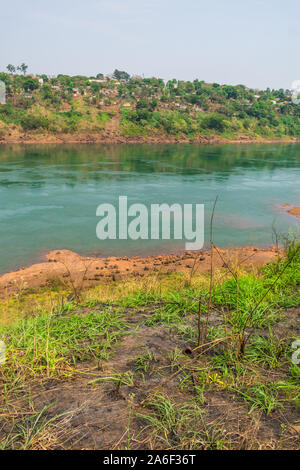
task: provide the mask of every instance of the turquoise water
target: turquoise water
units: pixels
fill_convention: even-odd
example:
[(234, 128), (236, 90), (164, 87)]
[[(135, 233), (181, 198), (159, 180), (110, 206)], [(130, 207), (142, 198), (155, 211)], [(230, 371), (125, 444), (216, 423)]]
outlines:
[(216, 244), (223, 246), (248, 245), (265, 246), (272, 243), (272, 226), (282, 233), (297, 229), (300, 220), (287, 214), (279, 205), (288, 203), (300, 206), (300, 144), (236, 144), (211, 146), (181, 145), (149, 145), (145, 146), (123, 145), (57, 145), (29, 146), (7, 145), (0, 146), (0, 272), (4, 272), (41, 260), (44, 253), (52, 249), (69, 249), (83, 254), (116, 255), (137, 255), (153, 253), (178, 251), (184, 249), (184, 242), (176, 240), (123, 241), (115, 240), (100, 241), (96, 237), (96, 225), (99, 220), (96, 216), (96, 207), (106, 201), (116, 205), (120, 194), (128, 197), (128, 203), (141, 202), (148, 206), (153, 203), (205, 204), (205, 238), (207, 243), (209, 236), (209, 219), (215, 197), (219, 195), (214, 222), (214, 239)]

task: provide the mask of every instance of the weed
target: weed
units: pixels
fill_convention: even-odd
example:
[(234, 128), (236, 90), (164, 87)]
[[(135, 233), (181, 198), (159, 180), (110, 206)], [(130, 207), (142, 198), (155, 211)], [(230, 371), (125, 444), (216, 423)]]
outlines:
[(135, 371), (140, 371), (145, 373), (149, 373), (151, 368), (152, 363), (157, 361), (157, 360), (153, 353), (149, 351), (147, 351), (147, 352), (136, 357), (135, 362)]
[(143, 419), (147, 423), (141, 433), (148, 431), (151, 433), (149, 438), (157, 448), (169, 446), (173, 449), (185, 449), (189, 450), (200, 449), (221, 449), (223, 446), (222, 438), (223, 430), (214, 426), (207, 426), (203, 419), (204, 412), (196, 403), (190, 403), (183, 405), (176, 405), (168, 396), (161, 393), (157, 393), (147, 399), (143, 405), (151, 412), (148, 414), (137, 414), (138, 417)]
[(282, 408), (283, 406), (281, 402), (277, 399), (278, 393), (278, 389), (276, 384), (271, 384), (267, 385), (262, 384), (250, 387), (245, 391), (238, 391), (242, 397), (251, 403), (250, 413), (255, 409), (262, 410), (268, 415), (277, 408)]

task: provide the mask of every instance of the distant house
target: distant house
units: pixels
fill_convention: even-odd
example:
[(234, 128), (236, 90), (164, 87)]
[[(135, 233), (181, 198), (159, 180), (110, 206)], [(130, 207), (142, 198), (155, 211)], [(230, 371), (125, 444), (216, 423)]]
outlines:
[(99, 83), (103, 83), (107, 81), (104, 79), (89, 79), (90, 84), (91, 83), (94, 82)]

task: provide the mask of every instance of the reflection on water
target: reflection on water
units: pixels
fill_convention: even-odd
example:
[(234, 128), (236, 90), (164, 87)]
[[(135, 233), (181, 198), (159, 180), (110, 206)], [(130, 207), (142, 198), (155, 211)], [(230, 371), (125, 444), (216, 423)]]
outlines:
[(214, 241), (220, 245), (264, 245), (272, 243), (272, 224), (284, 233), (300, 224), (298, 220), (277, 209), (280, 204), (288, 203), (300, 205), (300, 144), (249, 144), (205, 146), (187, 145), (147, 145), (143, 146), (127, 145), (62, 145), (32, 146), (8, 145), (0, 146), (0, 271), (5, 271), (37, 260), (40, 254), (51, 249), (66, 248), (82, 253), (90, 253), (97, 250), (104, 255), (141, 254), (153, 252), (178, 250), (184, 248), (184, 243), (177, 241), (100, 241), (96, 239), (96, 207), (103, 202), (117, 203), (119, 195), (128, 195), (129, 203), (142, 202), (148, 206), (152, 203), (204, 203), (206, 214), (206, 241), (208, 237), (209, 218), (215, 196), (219, 195), (214, 225)]

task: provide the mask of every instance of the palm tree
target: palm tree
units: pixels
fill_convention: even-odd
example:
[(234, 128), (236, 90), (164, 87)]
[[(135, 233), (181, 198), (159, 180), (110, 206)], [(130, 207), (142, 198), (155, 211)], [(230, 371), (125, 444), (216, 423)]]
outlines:
[(28, 66), (24, 63), (22, 63), (21, 66), (18, 66), (17, 69), (22, 72), (23, 72), (24, 75), (26, 75), (26, 70), (27, 72)]

